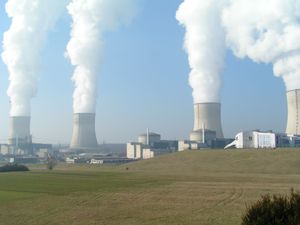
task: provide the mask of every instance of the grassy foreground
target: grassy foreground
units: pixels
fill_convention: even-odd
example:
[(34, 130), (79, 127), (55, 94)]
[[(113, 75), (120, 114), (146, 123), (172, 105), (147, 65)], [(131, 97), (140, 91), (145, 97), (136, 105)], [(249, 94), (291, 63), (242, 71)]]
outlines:
[(176, 225), (239, 225), (247, 204), (257, 200), (262, 194), (271, 193), (288, 193), (293, 188), (300, 191), (300, 150), (283, 150), (255, 151), (191, 151), (164, 156), (153, 159), (120, 166), (78, 166), (60, 165), (53, 171), (48, 171), (43, 168), (33, 167), (31, 172), (9, 173), (0, 173), (0, 225), (90, 225), (94, 224), (119, 225), (165, 224)]

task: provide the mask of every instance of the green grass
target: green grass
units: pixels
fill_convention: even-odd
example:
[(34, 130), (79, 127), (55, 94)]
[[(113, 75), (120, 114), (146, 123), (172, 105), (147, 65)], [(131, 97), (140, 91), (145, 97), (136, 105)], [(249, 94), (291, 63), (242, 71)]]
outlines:
[(64, 225), (90, 225), (94, 224), (121, 225), (163, 224), (194, 225), (238, 225), (247, 205), (257, 200), (262, 194), (271, 193), (289, 193), (291, 188), (300, 190), (300, 150), (286, 150), (254, 151), (192, 151), (163, 156), (157, 158), (119, 166), (59, 165), (52, 171), (48, 171), (40, 166), (31, 166), (32, 171), (23, 173), (0, 173), (0, 225)]

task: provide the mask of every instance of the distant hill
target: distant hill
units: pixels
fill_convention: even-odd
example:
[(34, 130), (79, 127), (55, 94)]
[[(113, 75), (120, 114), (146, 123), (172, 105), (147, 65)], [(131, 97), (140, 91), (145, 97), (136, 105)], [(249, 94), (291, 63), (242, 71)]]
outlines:
[(222, 150), (188, 151), (162, 156), (149, 160), (140, 161), (125, 165), (130, 167), (130, 169), (135, 171), (157, 173), (171, 175), (185, 174), (194, 175), (205, 173), (220, 173), (224, 172), (228, 173), (245, 173), (288, 174), (300, 174), (300, 149), (278, 149), (274, 150)]

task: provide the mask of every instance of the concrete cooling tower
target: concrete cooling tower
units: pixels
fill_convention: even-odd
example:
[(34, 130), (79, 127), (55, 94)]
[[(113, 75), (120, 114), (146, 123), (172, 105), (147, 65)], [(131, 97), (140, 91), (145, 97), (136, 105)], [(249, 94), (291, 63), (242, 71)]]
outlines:
[(288, 134), (293, 134), (300, 135), (299, 118), (300, 114), (300, 89), (295, 89), (297, 90), (292, 90), (287, 92), (287, 98), (288, 114), (286, 132)]
[[(221, 120), (221, 104), (219, 103), (199, 103), (194, 105), (194, 128), (192, 132), (191, 131), (191, 135), (190, 139), (194, 141), (195, 141), (195, 132), (202, 132), (203, 128), (207, 130), (215, 132), (217, 138), (224, 138), (222, 129)], [(199, 135), (200, 138), (203, 135)], [(201, 141), (200, 139), (197, 141)]]
[(98, 145), (95, 130), (95, 114), (93, 113), (77, 113), (73, 115), (73, 131), (72, 138), (70, 146), (71, 149), (76, 149), (80, 150), (85, 149), (94, 149), (98, 147)]
[(22, 145), (27, 144), (31, 142), (30, 127), (30, 117), (24, 116), (20, 116), (16, 117), (10, 117), (9, 122), (9, 133), (8, 144), (11, 145)]

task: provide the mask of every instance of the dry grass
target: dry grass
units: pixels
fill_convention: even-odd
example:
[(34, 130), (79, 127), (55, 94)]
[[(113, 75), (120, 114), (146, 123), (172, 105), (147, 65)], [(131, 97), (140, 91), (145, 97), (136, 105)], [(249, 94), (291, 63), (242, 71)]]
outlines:
[(194, 225), (238, 225), (241, 221), (241, 217), (246, 205), (258, 199), (262, 194), (271, 193), (288, 193), (292, 187), (300, 191), (300, 150), (278, 150), (274, 151), (195, 151), (178, 153), (150, 160), (119, 166), (108, 167), (82, 166), (72, 166), (60, 165), (51, 172), (36, 169), (29, 173), (0, 174), (0, 224), (7, 225), (53, 225), (90, 225), (94, 224), (121, 225), (163, 224)]

